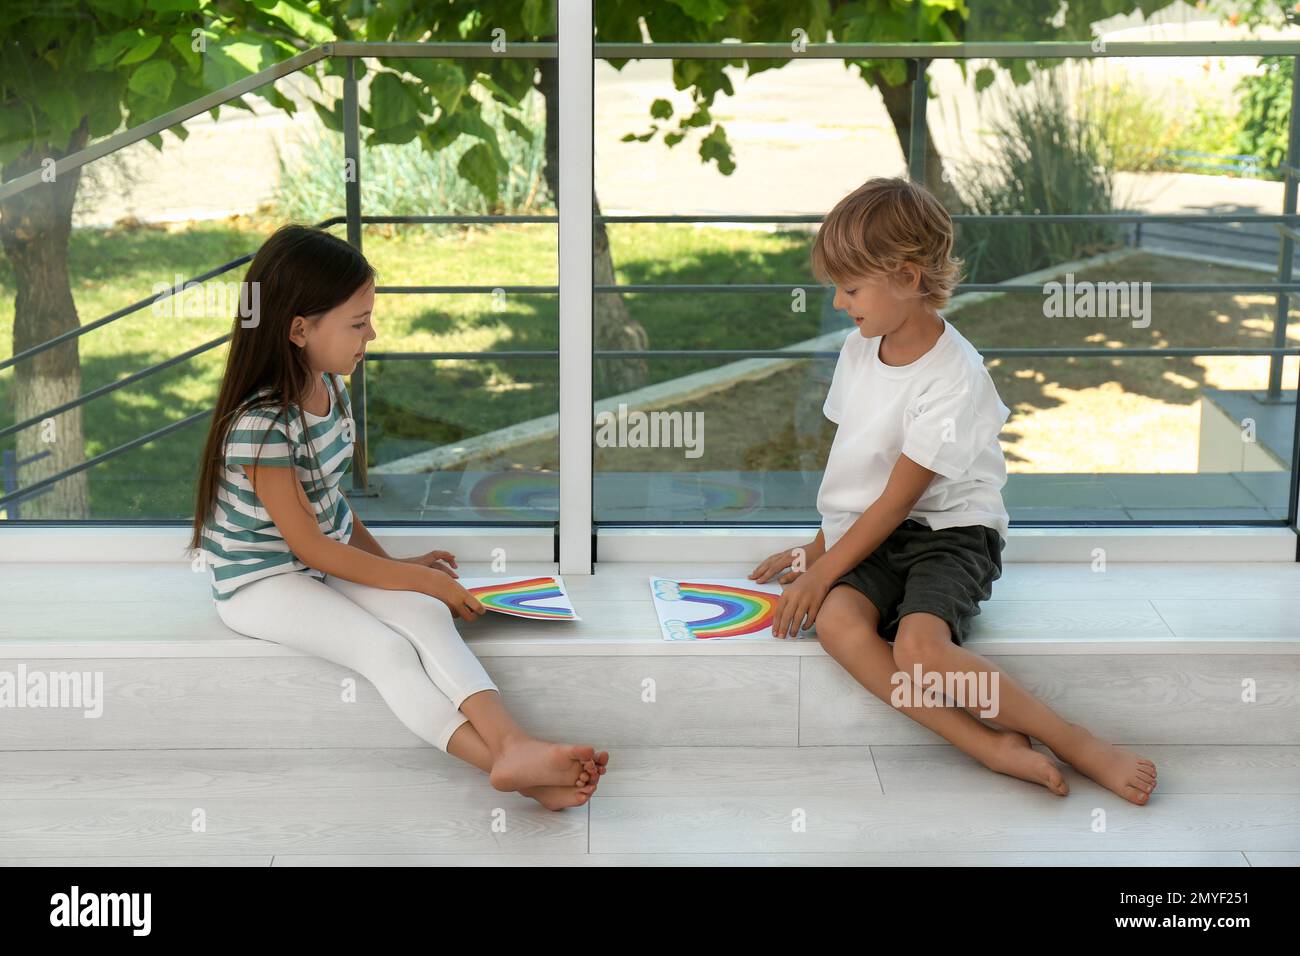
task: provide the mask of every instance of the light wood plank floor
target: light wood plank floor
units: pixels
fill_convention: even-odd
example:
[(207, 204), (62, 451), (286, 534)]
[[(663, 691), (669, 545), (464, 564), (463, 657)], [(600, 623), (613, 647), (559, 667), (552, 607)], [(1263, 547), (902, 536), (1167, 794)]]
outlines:
[(370, 749), (3, 752), (0, 761), (0, 862), (9, 865), (467, 865), (526, 864), (987, 865), (1296, 865), (1300, 860), (1300, 746), (1152, 746), (1144, 750), (1160, 767), (1160, 787), (1147, 807), (1135, 807), (1066, 768), (1072, 794), (1060, 798), (1036, 786), (989, 772), (956, 750), (944, 744), (856, 747), (750, 748), (655, 747), (619, 749), (591, 805), (554, 814), (517, 795), (494, 792), (481, 773), (431, 749)]

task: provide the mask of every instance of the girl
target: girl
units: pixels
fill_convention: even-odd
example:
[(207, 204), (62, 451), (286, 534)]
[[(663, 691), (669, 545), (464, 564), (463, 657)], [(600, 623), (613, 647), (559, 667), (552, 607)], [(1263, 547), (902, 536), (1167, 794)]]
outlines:
[(228, 360), (201, 464), (190, 550), (201, 549), (211, 570), (212, 596), (220, 618), (237, 633), (294, 647), (363, 674), (412, 733), (488, 773), (495, 789), (521, 792), (553, 810), (586, 803), (605, 770), (609, 756), (590, 747), (545, 742), (525, 734), (503, 706), (497, 688), (455, 630), (453, 617), (474, 621), (485, 609), (457, 580), (455, 556), (442, 550), (400, 560), (387, 554), (355, 514), (338, 486), (353, 457), (351, 404), (341, 376), (352, 372), (375, 333), (372, 321), (376, 273), (361, 253), (339, 238), (317, 229), (290, 224), (273, 233), (252, 259), (232, 335)]

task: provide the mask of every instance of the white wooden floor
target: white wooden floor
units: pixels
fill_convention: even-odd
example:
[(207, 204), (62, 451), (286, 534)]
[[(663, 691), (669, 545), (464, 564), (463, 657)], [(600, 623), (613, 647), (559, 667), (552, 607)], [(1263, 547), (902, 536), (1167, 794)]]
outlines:
[[(781, 746), (612, 746), (611, 766), (590, 806), (552, 813), (517, 795), (497, 793), (480, 772), (425, 746), (117, 748), (66, 740), (55, 749), (28, 749), (12, 737), (0, 752), (0, 862), (9, 865), (565, 865), (748, 864), (775, 865), (1300, 865), (1300, 740), (1259, 744), (1143, 744), (1142, 709), (1133, 708), (1125, 742), (1158, 763), (1160, 785), (1147, 807), (1133, 806), (1068, 769), (1069, 797), (993, 773), (943, 742)], [(982, 646), (1020, 655), (1097, 655), (1096, 686), (1070, 688), (1075, 702), (1095, 690), (1110, 725), (1125, 724), (1123, 696), (1111, 693), (1127, 654), (1169, 654), (1170, 695), (1199, 672), (1179, 678), (1178, 661), (1212, 654), (1232, 677), (1257, 677), (1264, 662), (1286, 664), (1266, 675), (1273, 707), (1299, 708), (1300, 567), (1292, 565), (1127, 565), (1098, 576), (1069, 565), (1008, 565), (978, 626)], [(211, 625), (201, 586), (170, 568), (0, 564), (0, 672), (32, 657), (210, 657), (282, 651)], [(647, 601), (646, 574), (667, 568), (602, 566), (594, 577), (565, 579), (584, 619), (579, 630), (562, 636), (549, 625), (486, 619), (466, 627), (466, 635), (491, 672), (495, 658), (552, 654), (661, 655), (666, 649), (638, 608)], [(828, 661), (815, 641), (754, 643), (728, 657), (716, 647), (695, 660), (725, 680), (727, 661), (765, 653)], [(691, 567), (697, 576), (745, 576), (748, 567)], [(126, 691), (139, 698), (167, 690), (141, 686)]]
[[(591, 805), (553, 814), (516, 795), (497, 793), (477, 771), (430, 749), (9, 752), (0, 755), (0, 859), (7, 864), (104, 864), (372, 865), (732, 863), (1171, 865), (1300, 865), (1300, 747), (1145, 747), (1160, 768), (1160, 787), (1148, 807), (1135, 807), (1068, 770), (1072, 793), (1061, 799), (1032, 784), (993, 774), (945, 744), (908, 746), (797, 748), (621, 748)], [(1097, 809), (1104, 811), (1106, 832), (1093, 829)]]

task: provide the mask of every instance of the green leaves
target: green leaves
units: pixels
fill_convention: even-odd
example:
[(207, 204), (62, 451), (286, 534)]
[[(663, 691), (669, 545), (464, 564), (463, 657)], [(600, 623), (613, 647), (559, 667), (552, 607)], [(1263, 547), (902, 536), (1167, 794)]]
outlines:
[[(135, 28), (104, 35), (96, 38), (92, 45), (90, 61), (93, 66), (104, 66), (112, 63), (125, 52), (138, 45), (142, 44), (145, 38), (144, 30)], [(156, 43), (149, 51), (156, 47)]]
[(373, 79), (370, 89), (370, 110), (375, 122), (378, 127), (403, 125), (409, 122), (418, 115), (417, 103), (405, 84), (393, 73), (381, 73)]
[(705, 25), (716, 23), (726, 18), (730, 12), (730, 4), (723, 0), (672, 0), (673, 4), (680, 8), (687, 15)]
[(123, 20), (132, 20), (136, 18), (142, 13), (144, 6), (143, 0), (88, 0), (89, 6), (95, 9), (112, 15)]
[(463, 97), (468, 93), (468, 82), (463, 72), (456, 66), (445, 61), (416, 61), (406, 67), (409, 71), (423, 80), (431, 96), (445, 112), (455, 112), (460, 108)]
[(140, 62), (150, 57), (161, 45), (162, 37), (156, 34), (142, 37), (139, 42), (131, 46), (126, 53), (118, 62), (119, 67)]
[(328, 129), (338, 133), (343, 133), (343, 124), (341, 115), (338, 109), (332, 109), (318, 102), (313, 101), (313, 106), (323, 125)]
[(459, 174), (478, 189), (491, 204), (498, 200), (498, 168), (490, 148), (483, 143), (477, 143), (463, 154), (457, 165), (457, 170)]
[(733, 154), (722, 127), (717, 126), (702, 140), (699, 151), (702, 159), (715, 162), (719, 171), (724, 175), (730, 175), (735, 171), (735, 166)]
[(257, 2), (257, 6), (263, 10), (267, 17), (280, 21), (290, 34), (313, 45), (328, 42), (335, 39), (335, 32), (330, 23), (298, 0), (279, 0), (273, 3)]
[(423, 131), (425, 123), (420, 114), (424, 99), (415, 87), (403, 82), (395, 73), (380, 73), (375, 76), (370, 87), (370, 108), (367, 114), (372, 131), (366, 140), (367, 144), (396, 143), (409, 142)]
[(531, 38), (553, 34), (556, 30), (557, 14), (554, 0), (524, 0), (521, 10), (521, 19), (524, 30)]
[(534, 137), (533, 131), (518, 118), (514, 114), (507, 112), (503, 112), (502, 117), (503, 125), (511, 132), (521, 137), (526, 143), (532, 144)]
[(128, 89), (146, 99), (164, 101), (169, 97), (177, 72), (170, 62), (163, 60), (151, 60), (138, 67), (131, 75), (127, 84)]
[(74, 129), (81, 123), (81, 107), (75, 94), (69, 88), (53, 88), (44, 92), (39, 101), (40, 109), (51, 122), (51, 136), (54, 141), (66, 141)]

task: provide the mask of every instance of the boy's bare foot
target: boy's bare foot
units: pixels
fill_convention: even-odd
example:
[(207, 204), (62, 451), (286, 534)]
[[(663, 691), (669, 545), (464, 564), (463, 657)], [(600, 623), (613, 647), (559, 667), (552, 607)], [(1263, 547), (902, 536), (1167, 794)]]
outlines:
[(536, 800), (549, 810), (557, 811), (576, 806), (581, 806), (587, 802), (595, 788), (593, 783), (581, 787), (549, 786), (526, 787), (519, 790), (520, 794)]
[(507, 739), (490, 772), (491, 786), (502, 791), (519, 791), (522, 787), (559, 786), (575, 787), (584, 785), (594, 778), (584, 769), (584, 763), (594, 759), (595, 750), (589, 746), (559, 744), (528, 737)]
[(1049, 791), (1063, 796), (1069, 793), (1069, 787), (1056, 764), (1045, 755), (1033, 749), (1027, 736), (1021, 733), (1009, 730), (1001, 730), (985, 764), (992, 770), (1045, 786)]
[(1138, 805), (1145, 805), (1156, 785), (1156, 768), (1153, 762), (1134, 753), (1101, 740), (1079, 724), (1071, 724), (1075, 735), (1058, 750), (1053, 748), (1060, 758), (1088, 777), (1120, 796)]

